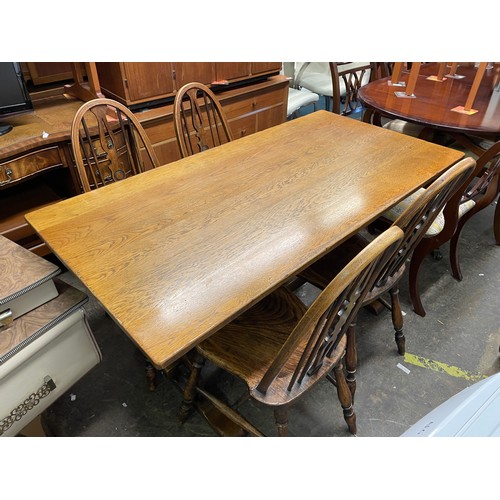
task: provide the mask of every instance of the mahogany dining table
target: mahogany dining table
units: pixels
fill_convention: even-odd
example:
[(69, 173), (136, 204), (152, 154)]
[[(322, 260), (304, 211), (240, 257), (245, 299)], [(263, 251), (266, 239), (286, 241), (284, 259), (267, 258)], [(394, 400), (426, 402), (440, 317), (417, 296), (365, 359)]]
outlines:
[(173, 162), (90, 192), (76, 196), (27, 214), (25, 218), (64, 265), (75, 274), (122, 329), (158, 369), (164, 369), (231, 320), (314, 261), (370, 223), (386, 210), (429, 182), (463, 157), (460, 152), (321, 110), (178, 161)]
[[(446, 75), (442, 82), (427, 78), (438, 75), (439, 63), (427, 63), (421, 65), (414, 91), (414, 98), (398, 97), (396, 93), (405, 91), (405, 87), (390, 86), (391, 77), (382, 78), (371, 82), (360, 88), (358, 95), (366, 110), (363, 120), (371, 121), (373, 112), (391, 119), (400, 119), (436, 130), (450, 133), (454, 138), (480, 156), (483, 151), (467, 138), (474, 136), (495, 141), (500, 138), (500, 63), (489, 64), (482, 78), (472, 108), (478, 112), (466, 114), (452, 110), (466, 103), (478, 69), (474, 63), (459, 63), (455, 74), (463, 78), (452, 78)], [(400, 81), (407, 83), (409, 79), (409, 71), (403, 71)]]

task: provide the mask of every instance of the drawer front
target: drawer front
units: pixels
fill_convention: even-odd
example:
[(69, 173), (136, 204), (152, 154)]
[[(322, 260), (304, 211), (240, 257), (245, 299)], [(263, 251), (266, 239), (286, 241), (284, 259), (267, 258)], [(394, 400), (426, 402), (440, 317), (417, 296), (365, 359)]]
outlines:
[(101, 360), (101, 354), (91, 332), (85, 317), (84, 310), (80, 308), (25, 347), (11, 358), (0, 365), (0, 436), (14, 436), (43, 411)]
[(241, 99), (223, 103), (223, 108), (228, 120), (247, 114), (274, 106), (283, 102), (283, 97), (284, 93), (282, 88), (276, 88), (268, 90), (264, 93), (254, 93), (251, 95), (246, 95)]
[(229, 125), (234, 139), (238, 139), (245, 136), (255, 133), (257, 130), (256, 120), (256, 116), (252, 114), (239, 118), (234, 119), (229, 121)]
[(42, 171), (54, 168), (66, 166), (62, 150), (57, 146), (52, 146), (46, 148), (40, 149), (4, 162), (0, 162), (0, 186), (9, 184), (13, 184), (20, 180), (34, 175)]
[(266, 109), (262, 111), (257, 114), (257, 132), (280, 124), (284, 122), (286, 113), (286, 108), (282, 105), (277, 105)]

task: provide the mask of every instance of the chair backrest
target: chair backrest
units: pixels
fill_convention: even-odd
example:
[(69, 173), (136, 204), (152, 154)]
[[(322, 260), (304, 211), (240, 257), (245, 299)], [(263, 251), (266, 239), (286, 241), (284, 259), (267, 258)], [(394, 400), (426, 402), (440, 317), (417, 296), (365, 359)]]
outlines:
[(474, 174), (475, 181), (470, 184), (460, 200), (461, 203), (473, 198), (476, 202), (478, 197), (483, 197), (487, 198), (487, 203), (491, 202), (498, 192), (500, 180), (500, 141), (497, 141), (482, 154), (477, 160), (477, 165)]
[(159, 166), (159, 162), (147, 135), (137, 118), (127, 107), (113, 100), (105, 98), (100, 98), (89, 101), (82, 105), (75, 115), (72, 123), (71, 136), (71, 144), (78, 174), (84, 193), (88, 191), (142, 172), (148, 168), (154, 168)]
[(180, 153), (183, 158), (216, 146), (232, 141), (233, 139), (228, 123), (221, 105), (214, 93), (206, 86), (200, 83), (195, 82), (184, 85), (177, 93), (174, 102), (174, 126)]
[(370, 80), (376, 79), (377, 68), (375, 63), (371, 62), (361, 63), (347, 63), (329, 62), (332, 81), (333, 95), (333, 112), (337, 114), (348, 115), (354, 112), (360, 104), (358, 96), (359, 88)]
[(469, 157), (460, 161), (450, 168), (429, 185), (415, 201), (394, 221), (393, 225), (401, 228), (404, 232), (404, 237), (400, 244), (398, 249), (387, 263), (376, 281), (376, 286), (383, 286), (388, 279), (400, 272), (411, 253), (424, 236), (431, 225), (453, 195), (459, 190), (463, 189), (464, 184), (472, 173), (476, 164), (475, 160)]
[(330, 356), (345, 339), (346, 331), (362, 304), (364, 297), (372, 285), (381, 268), (396, 249), (403, 235), (402, 231), (394, 225), (375, 239), (345, 266), (315, 300), (298, 323), (258, 385), (257, 389), (264, 394), (270, 389), (302, 392), (331, 371), (332, 365), (338, 358), (330, 361)]

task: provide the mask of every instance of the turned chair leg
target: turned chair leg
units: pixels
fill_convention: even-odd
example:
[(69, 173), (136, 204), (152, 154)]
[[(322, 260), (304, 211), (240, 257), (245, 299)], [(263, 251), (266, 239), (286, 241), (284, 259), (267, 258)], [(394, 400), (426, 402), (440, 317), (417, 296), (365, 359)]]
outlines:
[(275, 421), (279, 437), (288, 437), (288, 410), (286, 406), (282, 406), (274, 409)]
[(334, 375), (336, 383), (338, 398), (343, 409), (344, 418), (351, 434), (356, 435), (357, 430), (356, 423), (356, 416), (353, 409), (351, 392), (347, 384), (343, 369), (342, 361), (334, 368)]
[(150, 362), (146, 362), (145, 368), (146, 376), (146, 380), (149, 391), (153, 392), (156, 388), (156, 370)]
[(196, 394), (196, 389), (200, 377), (200, 373), (205, 360), (200, 354), (196, 353), (192, 362), (192, 370), (183, 392), (183, 399), (178, 415), (178, 419), (181, 424), (185, 422), (193, 409), (193, 404)]
[(350, 391), (352, 400), (353, 402), (356, 390), (356, 381), (357, 359), (356, 334), (355, 328), (356, 324), (354, 322), (349, 325), (346, 333), (347, 341), (346, 353), (345, 357), (346, 373), (346, 381)]
[(395, 341), (397, 346), (398, 352), (401, 356), (405, 354), (405, 336), (403, 332), (403, 318), (400, 301), (399, 293), (399, 289), (397, 285), (390, 290), (391, 302), (391, 308), (392, 320), (395, 331)]

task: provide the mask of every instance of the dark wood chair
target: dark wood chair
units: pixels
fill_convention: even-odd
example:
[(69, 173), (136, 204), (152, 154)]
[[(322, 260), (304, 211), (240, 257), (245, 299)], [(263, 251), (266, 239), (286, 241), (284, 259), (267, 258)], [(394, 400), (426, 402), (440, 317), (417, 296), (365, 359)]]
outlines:
[(326, 109), (342, 115), (349, 115), (356, 111), (360, 106), (360, 102), (358, 96), (358, 91), (361, 86), (376, 78), (377, 70), (375, 63), (367, 62), (344, 62), (310, 63), (306, 62), (299, 68), (295, 82), (298, 85), (311, 91), (324, 96), (326, 103)]
[(349, 430), (352, 434), (356, 434), (356, 419), (352, 404), (351, 393), (347, 385), (342, 363), (346, 350), (347, 341), (346, 332), (351, 321), (356, 315), (366, 293), (371, 287), (375, 278), (400, 241), (403, 234), (399, 228), (393, 227), (382, 234), (352, 259), (307, 309), (297, 296), (286, 287), (281, 287), (271, 293), (251, 308), (196, 347), (196, 357), (184, 394), (180, 415), (181, 422), (189, 415), (195, 397), (209, 398), (228, 417), (244, 426), (245, 430), (254, 435), (263, 435), (251, 423), (244, 420), (241, 414), (205, 390), (200, 375), (204, 361), (208, 360), (216, 366), (241, 379), (247, 386), (244, 396), (237, 401), (237, 405), (249, 398), (274, 409), (278, 436), (288, 435), (288, 407), (317, 383), (325, 377), (336, 386), (338, 395)]
[(159, 167), (159, 162), (147, 135), (137, 118), (127, 107), (111, 99), (99, 98), (87, 102), (80, 107), (73, 120), (71, 132), (71, 143), (79, 179), (84, 193), (89, 191), (142, 172), (149, 168)]
[(183, 158), (223, 144), (232, 141), (233, 137), (222, 107), (214, 93), (206, 86), (200, 83), (194, 82), (185, 85), (177, 92), (174, 102), (174, 126), (180, 153)]
[[(466, 179), (461, 187), (448, 202), (435, 226), (433, 231), (426, 233), (413, 253), (410, 263), (409, 272), (410, 294), (414, 311), (422, 317), (426, 314), (421, 299), (418, 281), (418, 276), (421, 265), (426, 256), (437, 251), (441, 246), (450, 241), (449, 255), (452, 274), (455, 279), (462, 280), (463, 277), (459, 262), (458, 245), (460, 235), (465, 225), (470, 218), (493, 202), (498, 195), (500, 187), (500, 141), (495, 143), (477, 159), (477, 164), (472, 174)], [(500, 234), (500, 211), (497, 204), (493, 224), (495, 235)], [(499, 245), (499, 238), (495, 240)]]
[[(406, 261), (427, 231), (447, 202), (470, 175), (473, 170), (475, 163), (472, 158), (467, 158), (456, 164), (438, 178), (425, 190), (397, 217), (392, 226), (400, 227), (405, 233), (397, 251), (384, 267), (364, 299), (365, 306), (377, 301), (391, 310), (397, 348), (400, 355), (405, 355), (405, 336), (403, 330), (403, 317), (399, 297), (399, 288), (398, 284), (405, 270)], [(336, 273), (357, 253), (370, 243), (362, 234), (357, 234), (305, 269), (299, 276), (322, 290)], [(347, 379), (353, 395), (355, 391), (355, 375), (357, 361), (355, 335), (355, 317), (349, 331), (353, 353), (346, 358)], [(386, 293), (390, 293), (391, 301), (390, 306), (383, 297)]]
[[(87, 102), (80, 107), (73, 119), (71, 133), (71, 144), (79, 180), (83, 191), (88, 192), (106, 185), (143, 172), (148, 168), (154, 168), (160, 165), (149, 138), (138, 120), (132, 112), (122, 104), (108, 98), (99, 98)], [(146, 360), (146, 379), (149, 390), (155, 390), (156, 369)]]

